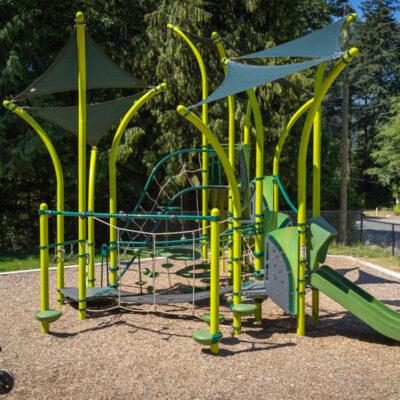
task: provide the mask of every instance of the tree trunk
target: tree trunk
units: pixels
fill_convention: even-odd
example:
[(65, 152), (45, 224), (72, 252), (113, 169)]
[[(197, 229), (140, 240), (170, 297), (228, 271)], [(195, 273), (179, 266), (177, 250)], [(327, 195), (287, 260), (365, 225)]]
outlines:
[[(349, 84), (348, 71), (346, 68), (343, 72), (343, 88), (342, 111), (341, 153), (341, 174), (340, 197), (340, 209), (339, 232), (339, 241), (345, 245), (347, 242), (347, 194), (349, 175)], [(348, 29), (343, 31), (345, 48), (348, 47), (349, 36)]]

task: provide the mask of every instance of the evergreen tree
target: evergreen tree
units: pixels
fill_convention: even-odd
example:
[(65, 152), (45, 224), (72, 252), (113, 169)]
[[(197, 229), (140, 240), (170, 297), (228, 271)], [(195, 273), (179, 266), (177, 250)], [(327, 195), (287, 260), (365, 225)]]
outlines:
[(376, 136), (376, 144), (375, 148), (372, 152), (372, 158), (376, 166), (370, 169), (365, 172), (377, 177), (380, 183), (391, 190), (393, 195), (396, 200), (396, 204), (400, 204), (400, 119), (400, 96), (393, 103), (391, 113), (392, 115), (388, 122), (384, 125), (379, 127), (379, 132)]
[(389, 0), (369, 0), (361, 3), (361, 7), (365, 20), (357, 24), (354, 41), (356, 45), (360, 50), (360, 54), (351, 70), (350, 83), (351, 81), (352, 110), (353, 126), (355, 130), (353, 164), (357, 166), (353, 171), (353, 179), (357, 179), (358, 185), (357, 192), (365, 195), (365, 207), (374, 207), (389, 201), (391, 196), (390, 191), (385, 189), (382, 185), (374, 183), (365, 171), (374, 166), (374, 161), (371, 155), (378, 144), (376, 139), (381, 125), (387, 121), (391, 103), (391, 97), (396, 96), (400, 93), (400, 27), (394, 16), (394, 2)]

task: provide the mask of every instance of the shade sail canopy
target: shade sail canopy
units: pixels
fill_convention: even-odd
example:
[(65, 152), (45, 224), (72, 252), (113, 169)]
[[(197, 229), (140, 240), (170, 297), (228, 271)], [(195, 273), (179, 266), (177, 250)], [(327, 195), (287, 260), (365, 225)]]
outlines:
[[(14, 99), (19, 99), (35, 97), (55, 93), (78, 90), (78, 55), (76, 31), (75, 29), (65, 46), (57, 58), (43, 74)], [(86, 38), (86, 67), (87, 89), (106, 88), (122, 88), (144, 86), (144, 84), (124, 71), (107, 56), (93, 40), (87, 31), (85, 32)]]
[(320, 58), (308, 61), (283, 65), (268, 66), (252, 65), (238, 63), (231, 60), (227, 61), (227, 70), (226, 77), (218, 88), (209, 96), (204, 100), (192, 106), (195, 107), (205, 103), (209, 103), (226, 97), (238, 93), (242, 92), (278, 79), (283, 78), (294, 73), (317, 65), (334, 59), (339, 57), (339, 55), (334, 55), (329, 57)]
[[(87, 142), (92, 145), (96, 145), (107, 132), (126, 112), (135, 101), (142, 96), (142, 92), (134, 95), (106, 102), (89, 105), (87, 107), (86, 114), (87, 126), (86, 130)], [(69, 107), (55, 107), (27, 108), (27, 111), (60, 127), (71, 133), (78, 135), (78, 106), (71, 106)]]
[(341, 53), (342, 49), (340, 43), (340, 35), (345, 21), (347, 17), (343, 17), (321, 29), (289, 42), (279, 45), (278, 46), (238, 57), (238, 59), (251, 59), (269, 57), (314, 57), (312, 58), (327, 57), (336, 53)]

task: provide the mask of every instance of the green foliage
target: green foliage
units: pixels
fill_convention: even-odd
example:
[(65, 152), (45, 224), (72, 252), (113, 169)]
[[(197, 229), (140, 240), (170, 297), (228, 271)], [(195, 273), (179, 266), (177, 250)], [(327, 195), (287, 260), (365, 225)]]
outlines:
[(352, 126), (354, 147), (352, 162), (354, 167), (352, 177), (357, 180), (357, 191), (365, 194), (365, 206), (373, 207), (390, 202), (390, 190), (385, 188), (382, 184), (371, 179), (368, 171), (376, 167), (373, 152), (380, 146), (378, 136), (382, 125), (386, 123), (390, 115), (391, 97), (400, 95), (400, 27), (394, 16), (395, 2), (388, 0), (369, 0), (361, 3), (365, 21), (357, 23), (353, 43), (360, 51), (360, 55), (355, 61), (350, 74), (352, 105)]
[(393, 209), (395, 215), (399, 216), (400, 214), (400, 204), (396, 204)]
[(376, 136), (376, 145), (372, 153), (372, 158), (375, 162), (375, 166), (365, 171), (372, 176), (376, 176), (383, 185), (391, 188), (394, 197), (400, 196), (400, 132), (399, 128), (400, 124), (400, 97), (393, 102), (391, 114), (393, 115), (388, 121), (388, 122), (380, 127), (379, 132)]
[[(125, 70), (150, 85), (167, 82), (168, 90), (152, 99), (131, 123), (121, 143), (118, 155), (118, 209), (131, 210), (150, 171), (163, 156), (176, 149), (199, 146), (200, 134), (175, 113), (177, 104), (191, 105), (201, 98), (200, 75), (196, 61), (187, 45), (165, 26), (169, 21), (194, 34), (208, 38), (215, 29), (224, 40), (230, 57), (287, 41), (303, 35), (308, 28), (317, 29), (329, 22), (332, 15), (342, 15), (347, 0), (224, 0), (125, 0), (72, 0), (46, 1), (8, 0), (0, 2), (0, 92), (9, 98), (23, 90), (51, 64), (67, 40), (73, 28), (75, 12), (80, 8), (85, 14), (87, 27), (95, 40), (113, 60)], [(2, 214), (0, 221), (0, 248), (34, 248), (37, 243), (37, 209), (40, 202), (47, 201), (53, 209), (55, 201), (55, 179), (51, 161), (42, 143), (29, 127), (10, 113), (3, 111), (0, 115), (0, 207)], [(364, 4), (367, 22), (358, 24), (354, 38), (363, 55), (353, 71), (353, 128), (355, 135), (354, 176), (363, 178), (365, 169), (374, 167), (370, 154), (375, 147), (375, 137), (380, 123), (385, 123), (389, 96), (398, 95), (399, 51), (398, 24), (393, 18), (389, 1), (369, 1)], [(310, 97), (313, 90), (313, 71), (305, 71), (278, 82), (266, 85), (258, 90), (265, 128), (265, 172), (271, 171), (273, 149), (279, 134), (295, 110)], [(340, 85), (336, 85), (336, 91), (328, 100), (324, 109), (323, 172), (323, 207), (333, 209), (338, 207), (339, 166), (337, 162), (340, 149), (339, 131), (340, 127)], [(49, 124), (43, 124), (58, 151), (63, 167), (66, 186), (66, 209), (76, 209), (77, 145), (75, 137)], [(298, 123), (287, 141), (282, 155), (281, 176), (291, 198), (296, 199), (297, 155), (302, 123)], [(108, 157), (115, 127), (99, 142), (96, 201), (96, 211), (106, 211), (108, 207)], [(224, 79), (221, 64), (214, 47), (199, 41), (198, 46), (207, 66), (210, 92)], [(210, 106), (210, 126), (222, 142), (227, 142), (227, 102), (221, 101)], [(32, 101), (33, 105), (77, 104), (75, 92)], [(237, 142), (243, 125), (246, 97), (239, 94), (236, 98)], [(108, 100), (126, 92), (101, 90), (88, 92), (88, 101), (93, 102)], [(67, 236), (75, 236), (75, 227), (72, 223), (67, 229)], [(351, 193), (358, 189), (368, 192), (368, 187), (351, 185)], [(355, 194), (351, 199), (353, 205), (358, 206)]]

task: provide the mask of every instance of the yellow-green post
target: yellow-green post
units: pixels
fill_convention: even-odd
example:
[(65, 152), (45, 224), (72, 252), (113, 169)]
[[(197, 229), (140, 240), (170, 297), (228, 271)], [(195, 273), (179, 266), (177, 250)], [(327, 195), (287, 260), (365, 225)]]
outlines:
[[(89, 256), (88, 273), (87, 279), (88, 287), (94, 287), (95, 285), (95, 226), (93, 217), (88, 217), (88, 244), (87, 242)], [(88, 194), (88, 211), (95, 212), (95, 190), (96, 170), (96, 166), (98, 150), (96, 146), (93, 146), (91, 150), (89, 173)]]
[[(207, 73), (203, 58), (197, 48), (184, 32), (176, 26), (168, 23), (166, 28), (170, 29), (179, 35), (187, 44), (189, 46), (195, 57), (199, 67), (201, 76), (202, 100), (206, 99), (208, 96), (208, 82)], [(208, 145), (206, 137), (202, 134), (202, 184), (203, 188), (201, 189), (202, 207), (202, 216), (208, 215), (207, 187), (209, 183), (209, 155), (207, 151)], [(202, 108), (201, 119), (204, 124), (208, 126), (208, 103), (203, 103)], [(203, 261), (208, 259), (207, 240), (203, 240), (201, 248), (202, 256)], [(202, 220), (202, 236), (206, 238), (207, 232), (207, 221)]]
[[(219, 250), (220, 220), (219, 221), (220, 213), (216, 208), (211, 211), (211, 216), (214, 218), (211, 222), (211, 244), (210, 267), (210, 333), (213, 335), (219, 333)], [(218, 353), (219, 349), (219, 342), (211, 344), (210, 349), (212, 353)]]
[[(49, 279), (48, 272), (49, 268), (48, 227), (48, 214), (40, 214), (39, 220), (40, 228), (40, 282), (41, 286), (40, 297), (40, 310), (45, 311), (49, 310)], [(49, 332), (49, 322), (43, 321), (41, 324), (41, 330), (44, 334)], [(47, 204), (43, 203), (39, 206), (41, 211), (48, 210)]]
[[(32, 127), (41, 139), (45, 146), (51, 158), (55, 172), (57, 185), (56, 192), (56, 205), (57, 211), (64, 211), (64, 182), (63, 173), (60, 160), (52, 142), (44, 130), (36, 120), (23, 109), (11, 102), (4, 100), (2, 105), (21, 118)], [(59, 306), (63, 303), (63, 296), (60, 290), (64, 288), (64, 245), (57, 245), (56, 252), (57, 250), (57, 289), (58, 291), (57, 300)], [(64, 215), (57, 215), (57, 239), (56, 237), (57, 243), (64, 243)]]
[[(264, 251), (264, 231), (263, 222), (264, 218), (263, 203), (263, 190), (264, 168), (264, 131), (259, 104), (254, 90), (248, 90), (247, 93), (254, 118), (256, 133), (256, 145), (255, 178), (255, 225), (256, 229), (254, 254), (254, 267), (256, 271), (260, 271), (263, 267)], [(262, 319), (262, 301), (258, 301), (256, 304), (257, 308), (255, 316), (255, 320), (259, 323)]]
[[(300, 107), (293, 115), (284, 129), (281, 133), (279, 137), (278, 142), (275, 148), (273, 160), (273, 170), (272, 172), (274, 176), (279, 176), (279, 169), (280, 157), (282, 152), (283, 146), (293, 126), (297, 121), (311, 106), (314, 100), (314, 97)], [(279, 188), (277, 182), (274, 182), (273, 189), (273, 210), (278, 213), (279, 210)]]
[[(192, 112), (182, 105), (177, 106), (177, 112), (181, 115), (196, 127), (202, 134), (206, 135), (208, 141), (214, 149), (221, 162), (222, 167), (226, 175), (229, 184), (232, 189), (233, 211), (233, 304), (236, 305), (241, 303), (241, 270), (242, 252), (241, 233), (241, 215), (242, 217), (240, 194), (237, 180), (234, 171), (224, 150), (218, 140), (208, 127)], [(234, 334), (241, 334), (241, 317), (237, 314), (233, 314), (233, 323), (232, 325)]]
[[(83, 214), (86, 210), (86, 119), (86, 62), (85, 39), (85, 33), (84, 16), (82, 12), (76, 13), (77, 33), (78, 63), (78, 211)], [(82, 320), (86, 318), (86, 218), (79, 218), (78, 223), (79, 254), (78, 285), (78, 311), (79, 319)]]
[[(250, 102), (248, 99), (246, 107), (244, 124), (243, 131), (243, 144), (249, 146), (249, 152), (251, 148), (250, 134), (251, 130), (251, 111), (252, 111)], [(248, 186), (248, 187), (244, 194), (244, 208), (243, 212), (245, 216), (249, 214), (250, 192), (250, 186)], [(250, 159), (248, 165), (246, 165), (247, 171), (247, 178), (250, 179)]]
[[(321, 190), (321, 118), (321, 105), (316, 111), (313, 124), (313, 182), (312, 215), (314, 217), (320, 216)], [(319, 292), (317, 288), (312, 288), (312, 318), (315, 322), (319, 320)], [(318, 65), (314, 85), (314, 97), (320, 88), (323, 80), (324, 72), (326, 68), (326, 63)], [(319, 266), (317, 261), (314, 266), (309, 266), (312, 268), (317, 270)]]
[(297, 335), (302, 337), (305, 333), (305, 288), (306, 286), (305, 273), (307, 261), (306, 234), (306, 172), (307, 150), (311, 131), (316, 113), (325, 95), (329, 88), (340, 73), (358, 52), (357, 48), (352, 48), (343, 58), (342, 60), (336, 63), (321, 86), (308, 113), (303, 129), (300, 144), (298, 159), (298, 227), (299, 255), (297, 287)]
[[(116, 165), (119, 145), (124, 132), (128, 124), (142, 106), (157, 94), (166, 88), (166, 83), (163, 83), (148, 91), (133, 104), (121, 121), (114, 136), (110, 152), (109, 165), (109, 212), (113, 214), (117, 213), (117, 172)], [(117, 238), (117, 218), (110, 218), (110, 267), (109, 269), (110, 287), (118, 287), (117, 278), (118, 265), (117, 262), (117, 248), (116, 244)]]
[[(234, 96), (228, 96), (228, 158), (231, 165), (234, 170), (235, 166), (235, 111)], [(212, 37), (216, 46), (219, 56), (222, 61), (226, 59), (227, 55), (221, 39), (217, 32), (213, 32)], [(233, 235), (231, 235), (229, 239), (228, 254), (229, 261), (228, 262), (228, 272), (230, 278), (232, 275), (233, 241)], [(229, 217), (233, 217), (233, 208), (232, 191), (229, 186), (228, 201), (228, 213)], [(229, 220), (228, 225), (229, 229), (233, 230), (233, 223)], [(227, 72), (226, 64), (223, 61), (224, 72), (226, 76)]]

